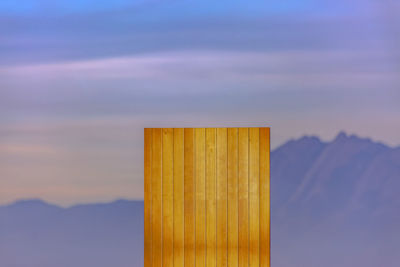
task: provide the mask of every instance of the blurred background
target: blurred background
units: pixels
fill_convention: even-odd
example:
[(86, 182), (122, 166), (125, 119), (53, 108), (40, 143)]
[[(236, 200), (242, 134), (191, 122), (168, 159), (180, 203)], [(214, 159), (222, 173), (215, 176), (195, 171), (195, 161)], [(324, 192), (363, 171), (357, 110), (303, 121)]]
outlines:
[(18, 1), (2, 0), (0, 4), (0, 265), (6, 267), (143, 266), (143, 127), (182, 127), (271, 126), (271, 151), (272, 267), (378, 266), (393, 267), (399, 265), (400, 223), (400, 2), (393, 0), (255, 1), (135, 0), (22, 0)]

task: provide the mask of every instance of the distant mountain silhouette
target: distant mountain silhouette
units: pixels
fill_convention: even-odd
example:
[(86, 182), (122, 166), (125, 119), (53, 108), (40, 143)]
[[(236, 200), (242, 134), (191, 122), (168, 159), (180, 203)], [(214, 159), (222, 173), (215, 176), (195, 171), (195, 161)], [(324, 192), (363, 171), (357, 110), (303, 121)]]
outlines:
[[(332, 142), (323, 142), (316, 137), (306, 137), (289, 141), (271, 152), (271, 209), (272, 267), (336, 267), (373, 266), (398, 267), (400, 260), (398, 249), (400, 245), (400, 148), (394, 148), (352, 135), (347, 135), (342, 132)], [(23, 200), (10, 205), (0, 207), (0, 266), (9, 267), (81, 267), (85, 266), (102, 267), (135, 267), (143, 266), (143, 202), (122, 200), (104, 204), (77, 205), (70, 208), (63, 208), (48, 204), (40, 200)]]
[(288, 142), (271, 153), (271, 194), (272, 260), (273, 266), (312, 266), (319, 267), (382, 266), (389, 267), (399, 266), (400, 257), (396, 251), (400, 246), (400, 148), (392, 148), (370, 140), (341, 132), (334, 140), (328, 143), (322, 142), (316, 137), (306, 137)]
[(87, 267), (91, 266), (100, 267), (130, 267), (143, 266), (143, 201), (133, 201), (121, 200), (105, 204), (97, 204), (79, 205), (64, 209), (38, 200), (23, 200), (7, 206), (0, 207), (0, 266), (9, 267)]
[(399, 209), (400, 201), (399, 191), (400, 185), (400, 148), (391, 148), (382, 144), (373, 142), (369, 139), (364, 139), (353, 136), (348, 136), (342, 132), (331, 143), (324, 143), (315, 137), (304, 137), (298, 140), (288, 142), (271, 153), (271, 164), (272, 208), (277, 218), (287, 219), (286, 215), (304, 217), (309, 225), (311, 218), (314, 223), (340, 215), (347, 218), (351, 214), (357, 213), (358, 215), (371, 216), (393, 215), (395, 210)]

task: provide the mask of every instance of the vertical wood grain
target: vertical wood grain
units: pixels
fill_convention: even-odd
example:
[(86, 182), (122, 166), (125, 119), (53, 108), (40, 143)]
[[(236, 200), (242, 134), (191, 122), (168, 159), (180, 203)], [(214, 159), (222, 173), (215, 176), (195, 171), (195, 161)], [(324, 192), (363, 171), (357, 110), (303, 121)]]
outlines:
[(216, 128), (207, 128), (206, 131), (206, 197), (206, 244), (207, 248), (206, 253), (206, 267), (216, 267)]
[(144, 267), (152, 267), (152, 238), (151, 233), (152, 233), (151, 229), (152, 225), (151, 222), (151, 200), (152, 196), (151, 183), (152, 182), (151, 175), (151, 157), (152, 145), (151, 147), (152, 139), (152, 128), (145, 128), (144, 131)]
[(184, 267), (184, 132), (183, 128), (174, 128), (174, 160), (173, 158), (174, 165), (174, 190), (173, 188), (174, 196), (174, 228), (173, 232), (174, 236), (174, 267)]
[(250, 128), (249, 131), (249, 213), (250, 211), (249, 230), (250, 239), (249, 246), (249, 267), (259, 267), (259, 128)]
[(223, 267), (227, 266), (227, 128), (217, 128), (217, 267)]
[(239, 267), (249, 267), (249, 179), (248, 172), (249, 168), (248, 165), (249, 161), (248, 152), (249, 148), (248, 147), (249, 138), (248, 133), (248, 128), (239, 128), (238, 153), (238, 183), (239, 199), (238, 208), (239, 222), (238, 226), (239, 238), (239, 253), (238, 257), (239, 263)]
[(163, 227), (162, 232), (162, 257), (163, 267), (173, 267), (173, 204), (173, 157), (174, 153), (173, 146), (173, 128), (163, 128), (162, 131), (162, 223)]
[(195, 203), (195, 214), (196, 242), (195, 246), (196, 250), (195, 254), (196, 256), (196, 267), (205, 267), (206, 251), (206, 203), (205, 170), (205, 128), (196, 128), (195, 131), (195, 190), (196, 194)]
[(195, 266), (195, 197), (194, 170), (194, 128), (184, 128), (184, 155), (185, 153), (184, 162), (184, 210), (185, 214), (184, 229), (184, 237), (185, 243), (184, 258), (185, 266)]
[(238, 128), (228, 128), (228, 170), (228, 213), (228, 267), (238, 267)]
[(144, 266), (209, 267), (270, 267), (270, 128), (147, 128), (144, 131), (144, 244)]
[(270, 133), (269, 128), (260, 128), (259, 141), (259, 146), (260, 176), (260, 235), (260, 267), (270, 267), (270, 177), (270, 160), (269, 156), (270, 146)]
[(152, 264), (153, 267), (158, 267), (162, 266), (162, 134), (160, 128), (154, 128), (152, 135), (152, 166), (151, 170), (152, 176), (152, 185), (151, 183), (152, 191), (152, 234), (153, 240), (152, 253), (153, 257)]

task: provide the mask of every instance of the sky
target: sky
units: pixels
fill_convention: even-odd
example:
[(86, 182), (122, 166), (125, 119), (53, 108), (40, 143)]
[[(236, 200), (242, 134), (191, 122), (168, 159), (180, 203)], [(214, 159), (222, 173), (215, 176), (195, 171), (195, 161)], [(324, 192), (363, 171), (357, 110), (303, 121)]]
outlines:
[(393, 0), (260, 1), (228, 0), (215, 1), (173, 0), (115, 0), (59, 0), (1, 0), (0, 5), (0, 204), (9, 203), (22, 198), (39, 198), (64, 206), (80, 203), (108, 201), (120, 198), (143, 199), (143, 127), (182, 127), (271, 126), (272, 148), (304, 135), (315, 135), (328, 142), (341, 131), (373, 139), (392, 146), (400, 146), (400, 51), (400, 2)]

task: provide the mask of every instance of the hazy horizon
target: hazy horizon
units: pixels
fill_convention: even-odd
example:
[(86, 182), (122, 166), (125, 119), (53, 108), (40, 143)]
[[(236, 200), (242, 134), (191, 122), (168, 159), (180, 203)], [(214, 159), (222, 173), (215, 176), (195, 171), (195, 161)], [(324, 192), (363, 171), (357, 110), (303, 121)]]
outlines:
[[(6, 206), (14, 204), (18, 202), (29, 201), (42, 201), (48, 204), (53, 205), (64, 208), (70, 208), (76, 206), (82, 205), (103, 204), (107, 204), (122, 200), (137, 201), (143, 201), (143, 197), (135, 198), (125, 197), (121, 196), (117, 196), (107, 199), (102, 199), (97, 201), (75, 202), (74, 201), (67, 203), (59, 202), (38, 196), (27, 196), (19, 198), (11, 199), (0, 203), (0, 207), (2, 206)], [(345, 134), (347, 137), (354, 136), (361, 139), (369, 139), (371, 142), (384, 145), (384, 146), (389, 147), (395, 149), (399, 148), (400, 146), (391, 146), (383, 142), (376, 141), (365, 136), (359, 136), (352, 134), (347, 133), (344, 131), (340, 131), (333, 139), (329, 140), (324, 140), (315, 135), (306, 135), (299, 138), (292, 138), (274, 148), (272, 148), (271, 152), (274, 152), (275, 150), (291, 141), (297, 141), (302, 138), (308, 137), (309, 138), (318, 138), (321, 142), (326, 143), (333, 142), (335, 138), (336, 138), (341, 134)], [(143, 177), (143, 173), (137, 176)]]

